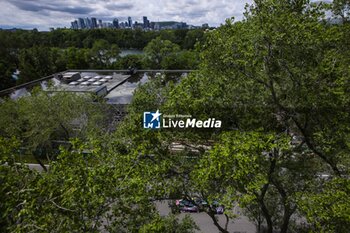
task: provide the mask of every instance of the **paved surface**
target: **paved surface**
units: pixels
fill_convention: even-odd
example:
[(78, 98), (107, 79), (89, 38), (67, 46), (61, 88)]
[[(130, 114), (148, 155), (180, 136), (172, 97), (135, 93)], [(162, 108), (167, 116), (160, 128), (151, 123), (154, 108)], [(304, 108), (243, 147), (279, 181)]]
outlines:
[[(209, 233), (216, 233), (220, 232), (214, 224), (211, 218), (204, 212), (198, 213), (183, 213), (179, 214), (179, 217), (182, 218), (186, 215), (190, 215), (200, 229), (200, 230), (196, 232)], [(244, 216), (241, 216), (233, 221), (231, 220), (228, 225), (228, 231), (232, 233), (256, 233), (256, 228), (254, 224), (250, 222), (248, 218)], [(167, 216), (170, 212), (170, 208), (168, 207), (167, 200), (162, 202), (157, 202), (156, 205), (158, 210), (162, 216)], [(223, 226), (225, 222), (225, 215), (217, 215), (218, 217), (219, 223)], [(240, 213), (238, 209), (235, 213), (239, 215)]]
[(139, 84), (143, 84), (148, 81), (148, 75), (144, 74), (141, 76), (135, 75), (130, 78), (123, 83), (124, 84), (119, 85), (105, 96), (105, 99), (107, 99), (107, 103), (112, 104), (130, 104), (133, 97), (134, 91), (139, 85)]

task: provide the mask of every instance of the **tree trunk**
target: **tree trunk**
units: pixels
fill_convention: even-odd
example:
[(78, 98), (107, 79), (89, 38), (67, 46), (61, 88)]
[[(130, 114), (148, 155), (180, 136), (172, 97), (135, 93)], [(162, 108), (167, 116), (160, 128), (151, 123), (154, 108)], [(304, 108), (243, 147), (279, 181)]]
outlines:
[(220, 232), (225, 233), (229, 233), (229, 231), (226, 231), (228, 230), (224, 228), (220, 225), (215, 217), (215, 215), (213, 211), (209, 210), (210, 211), (206, 213), (211, 217), (212, 221), (213, 219), (214, 224), (218, 229)]
[(263, 215), (265, 218), (267, 225), (267, 233), (273, 233), (273, 225), (271, 217), (267, 208), (263, 200), (261, 200), (260, 203)]

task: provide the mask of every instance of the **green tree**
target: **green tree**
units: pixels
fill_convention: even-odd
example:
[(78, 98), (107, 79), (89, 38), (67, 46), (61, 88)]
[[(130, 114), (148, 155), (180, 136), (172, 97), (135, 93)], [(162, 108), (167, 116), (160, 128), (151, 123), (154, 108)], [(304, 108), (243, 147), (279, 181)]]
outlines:
[(187, 216), (180, 224), (174, 217), (161, 218), (156, 211), (152, 201), (153, 192), (149, 192), (150, 166), (149, 162), (138, 153), (119, 154), (112, 145), (108, 146), (96, 139), (83, 143), (76, 140), (72, 140), (74, 151), (62, 150), (57, 161), (50, 164), (50, 171), (46, 173), (40, 173), (29, 170), (28, 166), (15, 164), (14, 155), (19, 144), (14, 138), (8, 139), (0, 138), (0, 180), (2, 184), (0, 189), (1, 197), (0, 207), (2, 215), (0, 216), (1, 230), (5, 232), (26, 232), (30, 231), (45, 232), (99, 232), (103, 230), (114, 232), (137, 232), (141, 229), (149, 230), (164, 229), (172, 229), (178, 232), (191, 232), (194, 226)]
[(191, 51), (187, 51), (185, 50), (180, 52), (174, 53), (172, 53), (165, 57), (164, 58), (161, 63), (162, 68), (171, 70), (171, 69), (175, 70), (176, 69), (196, 69), (198, 65), (199, 56), (197, 52)]
[(300, 198), (300, 204), (305, 212), (309, 222), (312, 224), (312, 232), (345, 232), (349, 229), (350, 225), (350, 218), (349, 220), (350, 212), (349, 208), (350, 202), (349, 196), (350, 192), (350, 188), (349, 179), (343, 178), (344, 179), (337, 178), (325, 183), (320, 192), (316, 193), (308, 193), (308, 195), (303, 194), (304, 198)]
[(110, 67), (113, 62), (117, 59), (118, 59), (120, 51), (119, 47), (115, 44), (110, 45), (108, 41), (101, 39), (95, 41), (90, 51), (92, 61), (91, 68), (99, 69), (106, 67)]
[[(250, 132), (260, 128), (265, 132), (274, 132), (278, 135), (287, 134), (298, 149), (292, 153), (291, 158), (277, 157), (276, 169), (266, 191), (266, 197), (258, 196), (243, 203), (241, 199), (238, 203), (250, 208), (258, 206), (257, 214), (262, 213), (270, 231), (277, 225), (282, 233), (294, 229), (290, 217), (304, 211), (297, 203), (297, 194), (306, 190), (311, 193), (316, 193), (323, 188), (317, 181), (319, 174), (328, 174), (334, 176), (343, 177), (348, 175), (349, 129), (349, 119), (347, 110), (349, 103), (346, 84), (349, 76), (348, 61), (348, 46), (346, 40), (348, 34), (347, 25), (329, 25), (322, 21), (324, 14), (323, 5), (312, 4), (308, 1), (283, 1), (265, 0), (255, 2), (248, 7), (243, 21), (234, 23), (233, 20), (228, 20), (225, 25), (206, 34), (206, 43), (199, 45), (202, 49), (200, 70), (183, 79), (169, 94), (165, 106), (174, 111), (190, 114), (198, 118), (214, 117), (223, 120), (226, 130), (238, 129), (243, 132)], [(213, 195), (220, 194), (222, 190), (215, 190), (216, 185), (215, 181), (203, 189), (209, 191), (214, 188)], [(273, 160), (268, 163), (261, 163), (256, 166), (266, 172)], [(315, 166), (312, 168), (295, 169), (306, 162)], [(214, 138), (215, 132), (200, 135), (207, 139)], [(222, 158), (215, 168), (225, 167), (225, 158)], [(231, 178), (220, 177), (216, 182), (230, 182)], [(249, 182), (240, 184), (242, 188), (249, 188)], [(246, 139), (245, 146), (251, 148), (250, 139)], [(300, 177), (300, 183), (293, 181), (293, 177)], [(224, 150), (230, 151), (231, 145), (227, 145)], [(182, 141), (189, 138), (183, 135)], [(339, 201), (347, 203), (346, 199)], [(317, 175), (312, 176), (309, 171)], [(256, 171), (255, 175), (261, 174)]]
[(65, 49), (62, 58), (63, 59), (66, 61), (66, 68), (69, 69), (85, 69), (89, 68), (89, 67), (91, 60), (89, 52), (91, 52), (87, 49), (80, 49), (72, 47), (68, 47), (70, 48)]
[(18, 61), (17, 52), (12, 46), (13, 41), (11, 41), (11, 38), (2, 32), (0, 35), (0, 44), (2, 45), (0, 48), (0, 90), (2, 90), (10, 87), (14, 85), (15, 81), (12, 76), (15, 71), (17, 67)]
[(0, 209), (1, 213), (0, 218), (0, 232), (10, 232), (10, 228), (15, 229), (18, 222), (18, 218), (21, 210), (33, 196), (33, 185), (35, 185), (39, 176), (37, 172), (30, 170), (27, 166), (21, 165), (16, 163), (15, 156), (18, 152), (20, 142), (14, 137), (6, 139), (7, 138), (0, 137), (0, 184), (1, 182), (0, 191)]
[(350, 1), (348, 0), (334, 0), (332, 6), (333, 13), (337, 16), (341, 17), (343, 23), (347, 23), (349, 19)]
[(14, 67), (9, 64), (5, 61), (4, 62), (0, 62), (0, 90), (2, 90), (10, 87), (14, 85), (15, 83), (15, 81), (12, 76), (14, 71), (15, 71)]
[[(199, 193), (203, 194), (202, 198), (209, 200), (220, 200), (226, 207), (226, 216), (234, 219), (235, 215), (232, 211), (237, 204), (246, 210), (245, 212), (254, 219), (263, 216), (267, 225), (267, 232), (273, 232), (273, 229), (280, 229), (281, 233), (285, 233), (292, 229), (291, 216), (297, 211), (299, 198), (305, 197), (305, 193), (299, 192), (302, 190), (305, 192), (310, 191), (314, 191), (315, 184), (314, 175), (317, 170), (317, 160), (305, 157), (299, 154), (295, 147), (290, 146), (290, 139), (284, 135), (274, 135), (270, 133), (265, 133), (257, 131), (253, 132), (237, 132), (224, 133), (220, 142), (205, 156), (200, 161), (197, 169), (193, 171), (192, 176), (194, 185), (198, 185)], [(208, 212), (215, 224), (221, 232), (228, 232), (226, 228), (217, 222), (213, 213)], [(262, 231), (261, 224), (257, 231)]]
[(55, 73), (55, 67), (53, 63), (53, 59), (50, 48), (39, 46), (35, 46), (28, 49), (22, 49), (19, 55), (19, 69), (21, 72), (19, 76), (19, 83), (23, 83), (38, 79)]
[(190, 30), (186, 33), (186, 37), (184, 39), (182, 43), (182, 47), (185, 49), (194, 49), (196, 43), (200, 43), (204, 42), (204, 35), (205, 35), (203, 30), (201, 29), (198, 29), (194, 30)]
[(141, 55), (136, 55), (132, 54), (124, 57), (119, 58), (115, 64), (114, 63), (114, 68), (117, 69), (129, 69), (130, 67), (140, 69), (142, 68), (142, 60), (143, 56)]
[(147, 45), (144, 49), (145, 57), (144, 62), (144, 66), (153, 69), (164, 69), (166, 65), (164, 63), (164, 59), (171, 54), (176, 54), (180, 52), (180, 47), (177, 45), (168, 40), (162, 40), (161, 37), (157, 37), (157, 38), (148, 43)]
[(48, 92), (35, 90), (30, 96), (16, 100), (7, 100), (1, 104), (0, 134), (4, 137), (10, 138), (15, 135), (22, 143), (22, 147), (27, 148), (27, 153), (34, 154), (36, 159), (40, 164), (42, 159), (54, 159), (54, 149), (57, 149), (57, 142), (62, 141), (68, 143), (71, 138), (79, 138), (83, 139), (92, 133), (102, 133), (107, 127), (104, 120), (103, 110), (103, 105), (97, 106), (92, 102), (92, 98), (88, 96), (81, 96), (70, 93), (58, 92), (53, 95)]
[(155, 219), (152, 223), (145, 225), (140, 229), (140, 233), (146, 233), (150, 232), (155, 233), (169, 232), (174, 233), (189, 233), (196, 232), (193, 230), (199, 230), (199, 229), (195, 224), (193, 220), (188, 216), (187, 214), (181, 222), (174, 216), (170, 216), (166, 218), (162, 218), (162, 217)]

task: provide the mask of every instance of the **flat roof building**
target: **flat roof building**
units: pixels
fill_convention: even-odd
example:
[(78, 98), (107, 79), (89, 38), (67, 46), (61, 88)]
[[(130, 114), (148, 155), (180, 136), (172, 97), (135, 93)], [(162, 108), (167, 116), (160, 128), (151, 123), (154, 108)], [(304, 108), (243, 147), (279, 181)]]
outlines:
[(24, 96), (30, 95), (32, 88), (36, 86), (41, 88), (42, 90), (50, 92), (69, 92), (81, 94), (92, 94), (105, 99), (107, 104), (114, 105), (125, 105), (130, 104), (135, 90), (140, 84), (144, 84), (154, 75), (168, 72), (180, 78), (190, 72), (189, 70), (171, 70), (167, 71), (161, 70), (149, 70), (139, 71), (132, 75), (128, 74), (129, 71), (125, 70), (70, 70), (58, 73), (7, 89), (0, 91), (0, 97), (7, 96), (14, 100)]

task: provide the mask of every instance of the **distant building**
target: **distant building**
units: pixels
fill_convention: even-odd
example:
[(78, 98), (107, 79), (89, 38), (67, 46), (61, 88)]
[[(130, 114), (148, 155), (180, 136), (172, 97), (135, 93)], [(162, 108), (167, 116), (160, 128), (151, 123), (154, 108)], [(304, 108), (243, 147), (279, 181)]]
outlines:
[(202, 24), (202, 28), (206, 29), (209, 28), (209, 27), (208, 23), (204, 23), (206, 24)]
[(188, 27), (188, 25), (184, 22), (168, 21), (163, 21), (161, 22), (156, 22), (154, 26), (155, 31), (156, 30), (169, 29), (187, 29)]
[(119, 28), (119, 21), (116, 17), (113, 21), (113, 27), (115, 28)]
[(128, 25), (131, 29), (133, 25), (132, 24), (132, 20), (130, 16), (128, 18)]
[(190, 29), (199, 29), (202, 27), (200, 26), (188, 25), (187, 28)]
[(156, 22), (154, 25), (154, 29), (156, 30), (160, 30), (161, 28), (161, 27), (160, 23)]
[(71, 22), (71, 28), (75, 30), (79, 29), (78, 22), (76, 19), (75, 21)]
[(150, 28), (150, 22), (145, 15), (144, 17), (143, 15), (143, 28), (146, 29)]
[(92, 16), (91, 21), (92, 29), (94, 29), (98, 28), (97, 21), (97, 19), (93, 17)]
[(172, 29), (183, 29), (187, 28), (187, 24), (183, 22), (181, 22), (174, 24), (172, 27)]
[(85, 25), (84, 19), (80, 18), (78, 18), (78, 28), (81, 29), (85, 29), (86, 26)]
[(79, 18), (76, 20), (71, 22), (71, 28), (76, 30), (79, 29), (87, 29), (110, 28), (118, 28), (125, 29), (132, 28), (130, 29), (153, 30), (160, 30), (167, 29), (171, 30), (182, 29), (194, 29), (205, 28), (203, 29), (209, 28), (209, 25), (206, 23), (201, 26), (197, 26), (189, 25), (185, 22), (168, 21), (156, 22), (150, 22), (147, 17), (148, 16), (143, 16), (141, 22), (135, 21), (134, 24), (130, 15), (125, 22), (121, 22), (115, 17), (112, 22), (104, 22), (100, 19), (93, 18)]
[(84, 20), (85, 26), (87, 29), (91, 29), (92, 28), (92, 24), (90, 19), (89, 18), (85, 18)]
[(144, 24), (140, 23), (139, 24), (136, 20), (133, 26), (133, 28), (143, 29), (144, 28)]

